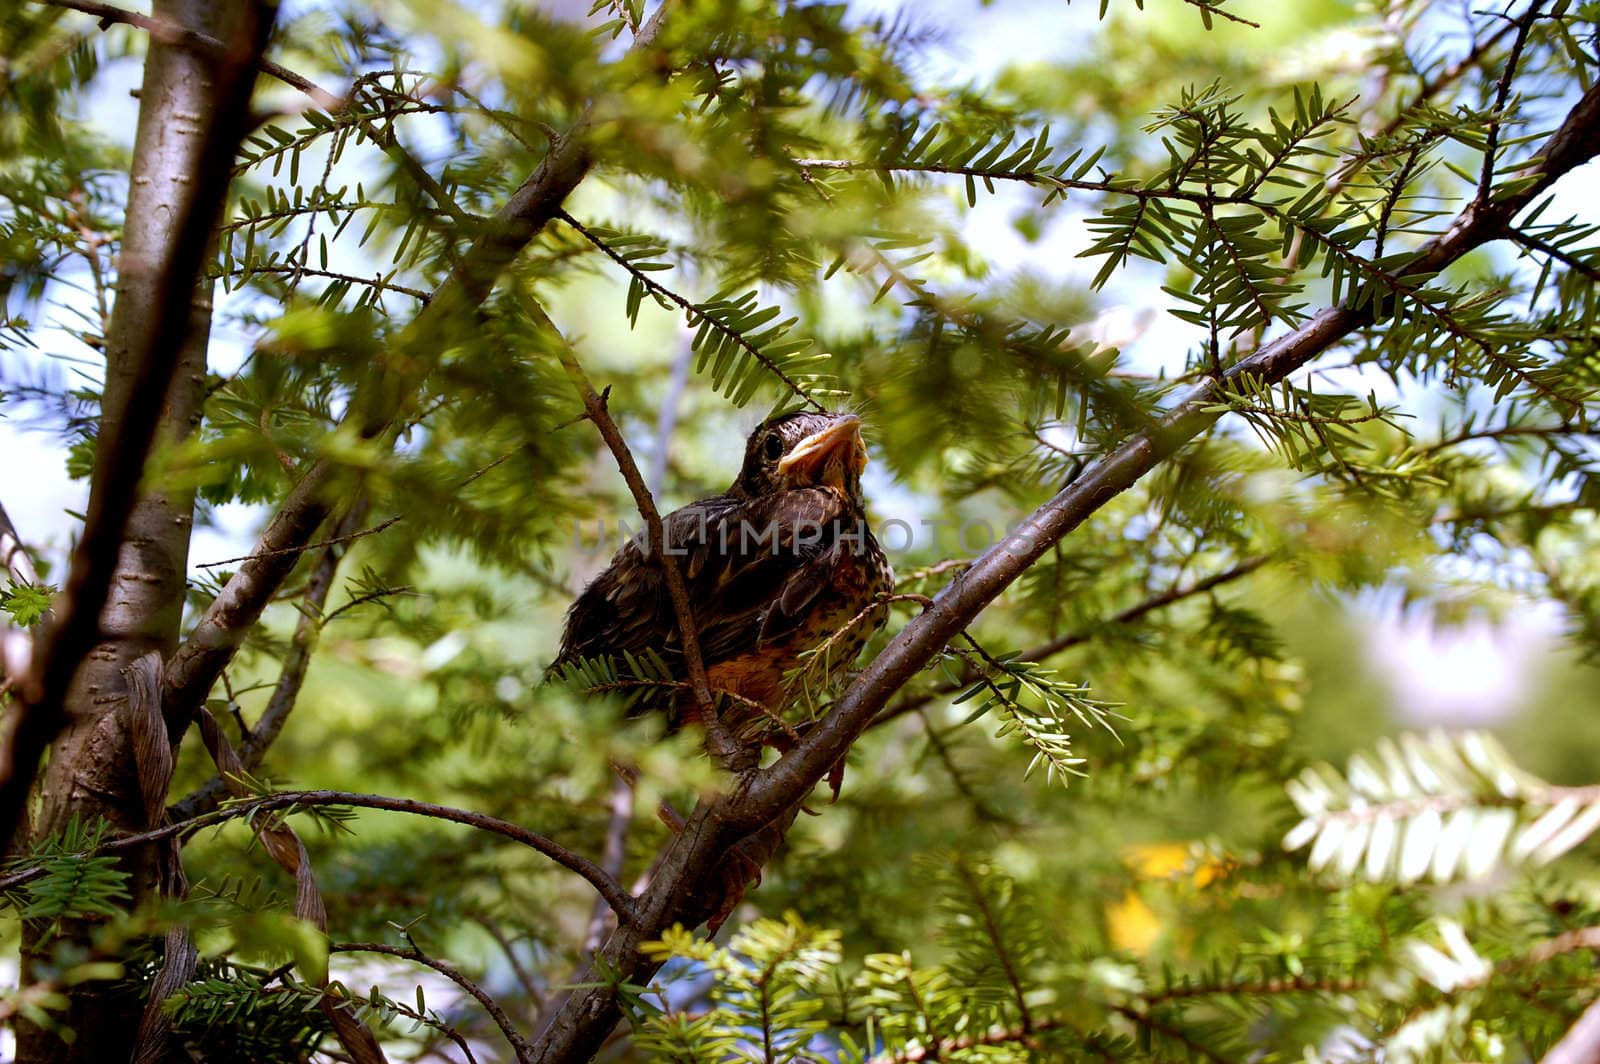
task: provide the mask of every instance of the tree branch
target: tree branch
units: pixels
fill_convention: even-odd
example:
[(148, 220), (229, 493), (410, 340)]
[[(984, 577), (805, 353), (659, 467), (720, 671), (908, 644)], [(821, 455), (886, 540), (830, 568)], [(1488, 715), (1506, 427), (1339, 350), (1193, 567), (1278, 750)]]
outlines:
[[(1156, 426), (1137, 433), (1099, 460), (1019, 526), (1013, 536), (989, 550), (935, 598), (931, 607), (907, 624), (841, 696), (825, 719), (773, 765), (743, 780), (734, 791), (702, 801), (664, 853), (648, 889), (638, 900), (638, 923), (615, 932), (595, 956), (592, 970), (610, 973), (567, 1000), (538, 1036), (536, 1061), (546, 1064), (584, 1060), (601, 1044), (620, 1014), (619, 981), (636, 981), (655, 969), (639, 947), (675, 923), (692, 925), (706, 919), (711, 885), (731, 845), (771, 824), (809, 792), (899, 690), (1020, 575), (1058, 541), (1221, 418), (1217, 408), (1221, 391), (1241, 378), (1275, 384), (1373, 320), (1371, 306), (1329, 308), (1234, 365), (1222, 379), (1202, 382)], [(1512, 217), (1567, 172), (1600, 153), (1600, 86), (1590, 87), (1521, 176), (1527, 179), (1488, 204), (1471, 203), (1444, 232), (1418, 249), (1401, 271), (1407, 278), (1436, 272), (1499, 234)]]
[(583, 403), (586, 418), (594, 424), (611, 452), (647, 527), (649, 550), (663, 571), (675, 616), (697, 720), (706, 732), (708, 748), (718, 763), (734, 772), (748, 766), (742, 763), (749, 761), (719, 717), (700, 650), (697, 625), (678, 561), (670, 550), (663, 521), (649, 489), (607, 407), (607, 397), (595, 391), (569, 343), (534, 298), (524, 293), (523, 305), (556, 347), (554, 352)]
[[(396, 516), (372, 529), (346, 534), (345, 529), (359, 523), (366, 510), (364, 500), (356, 503), (341, 525), (341, 534), (323, 542), (323, 552), (315, 564), (299, 607), (300, 615), (278, 678), (268, 702), (256, 724), (241, 744), (238, 754), (243, 769), (249, 773), (256, 770), (279, 735), (296, 704), (326, 618), (324, 610), (340, 563), (351, 540), (380, 531), (400, 519)], [(167, 818), (174, 821), (186, 820), (213, 810), (229, 793), (227, 780), (219, 773), (213, 776), (193, 792), (167, 809)]]
[(931, 1045), (916, 1045), (904, 1050), (880, 1053), (870, 1058), (866, 1064), (915, 1064), (919, 1062), (945, 1060), (952, 1054), (977, 1048), (1018, 1044), (1028, 1045), (1033, 1043), (1038, 1032), (1071, 1026), (1063, 1019), (1045, 1018), (1036, 1022), (1030, 1027), (996, 1027), (977, 1035), (940, 1039)]
[[(483, 928), (501, 949), (519, 985), (535, 1009), (543, 1009), (546, 997), (536, 984), (515, 949), (515, 941), (509, 937), (493, 918), (482, 912), (468, 910), (462, 914)], [(597, 907), (603, 911), (606, 906), (603, 898), (597, 898)], [(619, 874), (607, 866), (607, 872), (615, 876)]]
[[(403, 813), (457, 823), (508, 838), (540, 853), (587, 880), (618, 914), (624, 927), (634, 920), (634, 901), (620, 885), (593, 862), (549, 838), (502, 819), (489, 815), (407, 798), (330, 790), (280, 792), (238, 800), (214, 811), (147, 831), (119, 837), (84, 855), (119, 852), (182, 833), (186, 837), (203, 828), (265, 812), (327, 806), (345, 806)], [(36, 868), (0, 877), (0, 893), (40, 878), (44, 871)]]
[[(335, 468), (327, 458), (314, 462), (279, 508), (251, 555), (199, 620), (189, 637), (168, 662), (163, 703), (169, 722), (187, 720), (204, 699), (273, 594), (293, 568), (300, 547), (307, 543), (331, 510), (324, 494)], [(485, 300), (498, 277), (556, 214), (562, 202), (590, 171), (591, 159), (586, 141), (595, 118), (591, 110), (568, 132), (556, 138), (544, 160), (482, 228), (474, 242), (397, 340), (399, 351), (438, 351), (451, 328), (468, 329), (472, 310)], [(401, 400), (390, 398), (386, 408), (347, 416), (365, 437), (378, 436), (395, 415), (393, 408)], [(635, 39), (629, 54), (652, 48), (671, 1), (662, 4)], [(386, 390), (395, 398), (409, 393), (405, 380)]]
[[(1151, 613), (1249, 575), (1267, 563), (1270, 556), (1258, 555), (1194, 583), (1163, 592), (1083, 629), (1024, 651), (1018, 656), (1021, 660), (1039, 662), (1065, 650), (1088, 642), (1106, 628), (1131, 624)], [(918, 710), (940, 697), (958, 692), (979, 679), (977, 671), (967, 670), (959, 682), (943, 683), (925, 692), (910, 696), (886, 707), (867, 727), (876, 727), (905, 714)]]
[(330, 943), (329, 953), (346, 953), (359, 952), (386, 955), (410, 961), (432, 969), (445, 976), (480, 1003), (501, 1031), (513, 1049), (520, 1064), (530, 1059), (531, 1043), (519, 1032), (509, 1016), (490, 994), (451, 963), (425, 954), (413, 944), (407, 948), (369, 942)]
[(150, 326), (139, 333), (127, 355), (132, 390), (110, 437), (98, 441), (91, 479), (92, 488), (82, 536), (74, 552), (64, 592), (51, 625), (36, 647), (34, 662), (19, 691), (19, 702), (0, 762), (0, 839), (9, 844), (16, 833), (41, 756), (65, 723), (64, 698), (81, 661), (99, 639), (100, 621), (128, 518), (137, 498), (142, 472), (190, 326), (192, 296), (230, 183), (232, 159), (250, 124), (249, 108), (256, 68), (268, 40), (277, 7), (259, 1), (246, 6), (239, 31), (213, 69), (213, 91), (220, 102), (207, 121), (199, 116), (197, 163), (187, 200), (174, 205), (175, 237), (159, 277)]
[(1541, 1058), (1540, 1064), (1591, 1064), (1600, 1059), (1600, 999), (1595, 999), (1556, 1045)]
[[(628, 779), (620, 773), (615, 773), (608, 800), (609, 812), (602, 854), (601, 865), (608, 874), (620, 881), (624, 871), (627, 838), (634, 814), (634, 790)], [(606, 908), (598, 898), (591, 912), (587, 933), (584, 939), (583, 950), (590, 953), (599, 946), (608, 929)]]
[[(1373, 323), (1371, 306), (1326, 308), (1306, 323), (1234, 365), (1220, 381), (1204, 380), (1154, 429), (1137, 434), (1098, 461), (1020, 525), (1011, 538), (994, 546), (936, 597), (931, 607), (907, 625), (840, 698), (825, 721), (759, 778), (744, 794), (731, 798), (722, 818), (732, 826), (758, 827), (787, 802), (798, 798), (826, 773), (892, 695), (941, 651), (942, 647), (1055, 543), (1220, 418), (1215, 409), (1223, 390), (1243, 378), (1259, 384), (1275, 384), (1357, 330)], [(1432, 274), (1501, 233), (1507, 222), (1558, 178), (1600, 152), (1600, 85), (1587, 91), (1523, 176), (1531, 178), (1515, 191), (1488, 204), (1471, 203), (1444, 232), (1420, 248), (1400, 271), (1409, 278)]]
[[(216, 56), (227, 56), (229, 46), (219, 39), (160, 18), (144, 15), (111, 5), (83, 0), (34, 0), (45, 5), (68, 9), (91, 15), (98, 19), (102, 30), (113, 24), (124, 24), (142, 29), (153, 38), (166, 44), (194, 48)], [(320, 88), (308, 79), (262, 56), (255, 64), (260, 71), (306, 94), (320, 107), (332, 111), (341, 109), (348, 104), (345, 99)]]

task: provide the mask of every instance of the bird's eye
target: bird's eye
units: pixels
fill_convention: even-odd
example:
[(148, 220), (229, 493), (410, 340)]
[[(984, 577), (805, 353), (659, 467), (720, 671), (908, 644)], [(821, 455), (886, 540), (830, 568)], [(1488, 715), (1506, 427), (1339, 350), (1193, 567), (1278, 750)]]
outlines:
[(763, 452), (766, 459), (770, 461), (775, 461), (783, 455), (783, 441), (778, 433), (771, 433), (766, 438), (763, 444)]

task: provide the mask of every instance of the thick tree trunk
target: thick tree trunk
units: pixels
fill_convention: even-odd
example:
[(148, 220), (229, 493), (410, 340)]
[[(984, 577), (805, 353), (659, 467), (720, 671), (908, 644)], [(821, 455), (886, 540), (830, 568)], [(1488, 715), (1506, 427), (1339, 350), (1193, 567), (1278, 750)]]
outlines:
[[(183, 604), (193, 508), (193, 493), (150, 491), (133, 508), (100, 624), (102, 639), (78, 669), (66, 706), (67, 724), (40, 779), (35, 837), (57, 832), (72, 818), (108, 820), (117, 830), (147, 829), (125, 712), (127, 688), (122, 669), (151, 649), (167, 656), (176, 646)], [(198, 173), (203, 119), (218, 103), (211, 76), (214, 60), (195, 50), (163, 43), (153, 36), (149, 44), (117, 275), (117, 295), (106, 338), (107, 364), (98, 441), (105, 444), (125, 411), (134, 380), (130, 357), (153, 327), (160, 289)], [(140, 1014), (140, 1003), (106, 983), (91, 983), (74, 989), (69, 1011), (59, 1019), (76, 1034), (70, 1045), (55, 1034), (32, 1028), (19, 1032), (19, 1062), (111, 1062), (128, 1060)], [(203, 281), (195, 289), (190, 328), (163, 411), (158, 440), (167, 445), (188, 435), (199, 422), (205, 387), (206, 353), (211, 314), (211, 282)], [(239, 5), (208, 0), (156, 0), (153, 15), (185, 28), (229, 40), (228, 19)], [(86, 942), (94, 927), (85, 922), (66, 927), (60, 937), (42, 941), (33, 928), (25, 939), (25, 957), (33, 977), (47, 976), (60, 942)], [(149, 854), (129, 857), (130, 889), (136, 901), (153, 888)]]

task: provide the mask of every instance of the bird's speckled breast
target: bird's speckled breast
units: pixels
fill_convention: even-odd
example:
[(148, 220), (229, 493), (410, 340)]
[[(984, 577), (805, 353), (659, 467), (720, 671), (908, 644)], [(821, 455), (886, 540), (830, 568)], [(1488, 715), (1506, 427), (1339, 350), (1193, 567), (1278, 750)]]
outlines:
[[(893, 591), (893, 570), (874, 537), (866, 532), (858, 546), (843, 548), (838, 564), (834, 565), (828, 587), (814, 602), (802, 625), (781, 639), (758, 646), (754, 651), (718, 664), (707, 670), (711, 686), (756, 703), (777, 714), (792, 693), (785, 677), (808, 652), (820, 655), (806, 664), (802, 674), (830, 684), (853, 663), (869, 639), (884, 625), (888, 614), (888, 604), (874, 601)], [(747, 724), (759, 731), (767, 730), (752, 706), (742, 713), (736, 708), (726, 711), (735, 723), (735, 732), (744, 733)]]

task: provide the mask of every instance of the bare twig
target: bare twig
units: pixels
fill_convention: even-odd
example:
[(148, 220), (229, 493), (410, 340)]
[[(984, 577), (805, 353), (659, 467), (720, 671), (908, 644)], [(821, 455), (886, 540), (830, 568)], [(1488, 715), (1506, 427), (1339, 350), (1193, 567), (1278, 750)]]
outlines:
[(1520, 18), (1515, 21), (1515, 36), (1508, 56), (1497, 83), (1485, 141), (1481, 171), (1477, 192), (1477, 202), (1487, 203), (1493, 187), (1496, 157), (1505, 109), (1522, 54), (1533, 26), (1539, 17), (1540, 1), (1533, 0)]
[[(543, 1009), (546, 997), (537, 985), (516, 951), (514, 940), (505, 933), (496, 920), (484, 913), (467, 910), (464, 915), (484, 929), (500, 948), (521, 988), (535, 1009)], [(607, 871), (614, 875), (618, 875), (608, 867)]]
[[(315, 564), (300, 605), (300, 617), (271, 696), (254, 729), (246, 736), (239, 750), (239, 758), (244, 771), (254, 772), (278, 737), (296, 704), (322, 630), (328, 619), (323, 613), (347, 544), (354, 539), (388, 527), (397, 517), (365, 532), (337, 536), (323, 543), (323, 552)], [(228, 782), (220, 772), (167, 810), (168, 819), (176, 821), (189, 819), (214, 809), (229, 792)], [(358, 500), (342, 523), (341, 529), (358, 523), (366, 511), (365, 500)]]
[(513, 1049), (520, 1064), (531, 1059), (531, 1043), (519, 1032), (509, 1016), (490, 994), (451, 963), (425, 954), (413, 944), (406, 948), (371, 942), (332, 943), (328, 950), (333, 953), (348, 953), (357, 952), (379, 954), (407, 960), (435, 970), (450, 980), (480, 1003), (499, 1028)]
[[(542, 854), (585, 879), (601, 894), (619, 915), (626, 926), (634, 916), (633, 898), (595, 863), (547, 837), (500, 818), (476, 812), (406, 798), (330, 790), (280, 792), (243, 799), (185, 821), (172, 822), (152, 830), (123, 836), (100, 845), (93, 853), (119, 852), (178, 834), (188, 836), (205, 827), (266, 812), (328, 806), (345, 806), (403, 813), (452, 822), (508, 838)], [(10, 890), (39, 878), (44, 871), (36, 868), (0, 877), (0, 891)]]
[[(634, 791), (627, 779), (620, 774), (615, 774), (608, 799), (609, 812), (600, 867), (620, 882), (623, 874), (626, 854), (626, 842), (634, 811)], [(592, 910), (583, 945), (584, 953), (592, 953), (601, 943), (608, 929), (609, 917), (608, 910), (598, 900)]]
[(397, 514), (370, 528), (343, 534), (316, 542), (279, 550), (262, 552), (205, 563), (199, 563), (198, 567), (204, 568), (216, 567), (250, 560), (254, 558), (290, 554), (301, 554), (315, 549), (344, 544), (380, 533), (403, 519), (404, 514)]
[[(98, 19), (102, 28), (115, 24), (124, 24), (143, 29), (153, 38), (167, 44), (197, 48), (218, 56), (227, 56), (230, 47), (219, 39), (187, 28), (167, 20), (125, 10), (113, 5), (82, 0), (35, 0), (43, 4), (82, 12)], [(255, 64), (260, 71), (306, 94), (320, 107), (332, 111), (340, 110), (348, 104), (346, 100), (319, 87), (308, 79), (270, 60), (258, 58)]]
[(739, 746), (718, 714), (700, 650), (698, 629), (680, 567), (669, 547), (662, 517), (617, 426), (607, 410), (607, 397), (596, 392), (566, 339), (535, 300), (524, 291), (523, 306), (550, 339), (556, 354), (584, 405), (586, 416), (596, 427), (613, 456), (647, 527), (649, 548), (663, 572), (676, 619), (697, 720), (706, 732), (708, 748), (718, 763), (737, 772), (749, 758)]

